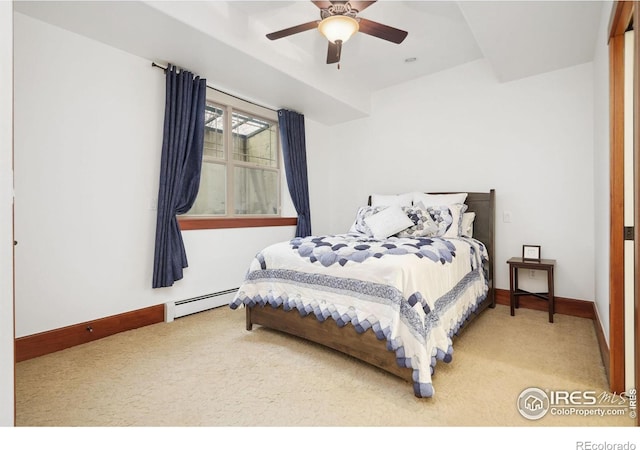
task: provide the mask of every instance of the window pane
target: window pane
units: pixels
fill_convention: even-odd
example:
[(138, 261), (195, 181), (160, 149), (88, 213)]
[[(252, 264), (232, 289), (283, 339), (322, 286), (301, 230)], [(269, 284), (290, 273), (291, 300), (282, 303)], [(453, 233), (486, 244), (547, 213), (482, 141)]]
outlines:
[(277, 168), (277, 129), (276, 124), (242, 113), (232, 112), (233, 144), (233, 156), (234, 160), (252, 163), (256, 165)]
[(248, 104), (219, 92), (210, 91), (207, 95), (204, 120), (205, 124), (202, 171), (199, 192), (193, 206), (185, 215), (194, 217), (203, 216), (233, 217), (238, 216), (280, 216), (280, 186), (282, 174), (280, 164), (279, 134), (277, 113)]
[(235, 167), (234, 174), (235, 214), (246, 215), (278, 215), (279, 184), (277, 172), (261, 169), (242, 167)]
[(189, 215), (226, 215), (226, 167), (221, 164), (203, 161), (198, 195), (193, 207), (186, 213)]
[(204, 152), (204, 158), (224, 159), (223, 135), (224, 113), (223, 109), (211, 103), (207, 103), (205, 109), (205, 120), (204, 143), (203, 154)]

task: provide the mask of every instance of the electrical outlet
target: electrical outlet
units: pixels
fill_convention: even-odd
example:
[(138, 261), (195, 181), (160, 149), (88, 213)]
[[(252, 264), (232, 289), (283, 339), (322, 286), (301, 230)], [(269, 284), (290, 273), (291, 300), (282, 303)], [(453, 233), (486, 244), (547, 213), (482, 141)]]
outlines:
[(503, 214), (503, 222), (506, 223), (511, 223), (512, 221), (512, 213), (509, 211), (504, 211)]
[(529, 277), (531, 278), (535, 278), (535, 270), (531, 269), (529, 271)]

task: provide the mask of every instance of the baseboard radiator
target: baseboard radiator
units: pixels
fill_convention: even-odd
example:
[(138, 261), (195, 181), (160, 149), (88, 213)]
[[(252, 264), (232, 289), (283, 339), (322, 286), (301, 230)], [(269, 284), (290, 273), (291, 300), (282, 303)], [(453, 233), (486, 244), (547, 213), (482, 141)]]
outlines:
[(221, 306), (229, 304), (238, 290), (237, 288), (227, 290), (204, 295), (188, 299), (165, 303), (165, 322), (171, 322), (175, 319), (204, 311)]

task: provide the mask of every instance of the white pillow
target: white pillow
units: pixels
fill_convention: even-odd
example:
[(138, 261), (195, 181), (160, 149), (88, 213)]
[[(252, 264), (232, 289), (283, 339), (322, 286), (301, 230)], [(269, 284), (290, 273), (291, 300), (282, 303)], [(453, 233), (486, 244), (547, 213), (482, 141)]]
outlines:
[(413, 192), (413, 204), (416, 205), (421, 202), (425, 207), (458, 204), (464, 203), (467, 197), (468, 193), (440, 194), (429, 194), (418, 192)]
[(468, 237), (473, 237), (473, 225), (475, 218), (475, 212), (467, 212), (463, 213), (461, 229), (461, 235)]
[(447, 205), (450, 210), (453, 217), (454, 222), (450, 228), (444, 235), (444, 237), (457, 237), (461, 236), (462, 232), (462, 222), (463, 214), (468, 207), (466, 204), (450, 204), (452, 205)]
[(371, 194), (371, 206), (375, 207), (378, 206), (412, 206), (413, 193), (405, 193), (407, 194), (391, 195)]
[(359, 207), (355, 220), (351, 227), (349, 231), (351, 233), (360, 233), (372, 236), (371, 230), (370, 230), (365, 221), (366, 218), (386, 208), (385, 206), (380, 206), (376, 207), (370, 206), (363, 206)]
[(414, 225), (413, 221), (407, 216), (400, 206), (393, 205), (386, 208), (364, 219), (364, 221), (371, 231), (372, 234), (375, 239), (384, 239), (408, 228)]

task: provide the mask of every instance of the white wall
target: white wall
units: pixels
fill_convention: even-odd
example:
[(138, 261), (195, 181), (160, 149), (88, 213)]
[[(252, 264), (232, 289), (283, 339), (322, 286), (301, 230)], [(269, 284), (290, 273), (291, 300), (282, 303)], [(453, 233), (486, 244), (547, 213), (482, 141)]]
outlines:
[(602, 16), (596, 44), (593, 66), (594, 70), (594, 203), (595, 210), (594, 219), (594, 238), (595, 246), (594, 251), (595, 269), (594, 273), (595, 287), (595, 304), (598, 316), (603, 328), (605, 339), (609, 341), (609, 305), (610, 225), (610, 151), (609, 128), (609, 64), (608, 31), (612, 2), (604, 2), (602, 12)]
[(13, 5), (11, 1), (2, 1), (0, 5), (0, 427), (14, 426), (14, 330), (13, 279), (13, 231), (12, 216), (13, 194), (12, 151), (13, 120), (12, 116), (13, 82)]
[(311, 215), (312, 234), (320, 235), (329, 233), (332, 229), (330, 225), (334, 209), (342, 200), (342, 196), (335, 197), (332, 184), (334, 183), (333, 176), (334, 172), (332, 167), (333, 141), (331, 134), (332, 128), (309, 119), (305, 117), (305, 131), (307, 154), (308, 177)]
[[(151, 62), (20, 14), (15, 13), (15, 167), (16, 201), (15, 232), (20, 244), (16, 249), (16, 333), (19, 337), (163, 303), (238, 287), (254, 254), (265, 245), (293, 237), (294, 227), (251, 228), (238, 230), (185, 231), (184, 238), (189, 264), (184, 276), (172, 288), (151, 289), (156, 212), (152, 208), (152, 201), (157, 197), (164, 105), (164, 73), (151, 67)], [(286, 194), (283, 204), (285, 215), (294, 215)]]
[[(507, 83), (498, 83), (484, 59), (381, 91), (374, 96), (371, 117), (331, 127), (331, 142), (320, 165), (323, 177), (314, 172), (316, 179), (311, 190), (323, 188), (333, 202), (314, 208), (314, 214), (325, 219), (319, 228), (327, 232), (345, 232), (352, 223), (358, 206), (364, 204), (371, 193), (399, 193), (413, 191), (486, 191), (495, 187), (497, 207), (496, 240), (496, 288), (509, 289), (507, 258), (521, 255), (523, 244), (541, 244), (543, 258), (556, 259), (556, 296), (594, 301), (593, 152), (593, 69), (591, 63)], [(512, 212), (512, 223), (504, 223), (501, 218), (504, 211)]]
[[(164, 86), (163, 72), (151, 68), (148, 61), (16, 13), (15, 38), (16, 82), (15, 138), (16, 158), (16, 235), (20, 243), (16, 257), (16, 335), (21, 336), (157, 304), (238, 286), (254, 253), (268, 243), (289, 238), (294, 228), (192, 231), (184, 233), (190, 267), (172, 289), (150, 289), (156, 213), (149, 206), (157, 191)], [(594, 243), (593, 64), (586, 64), (513, 82), (498, 84), (485, 60), (478, 61), (382, 91), (373, 96), (371, 117), (330, 127), (307, 120), (307, 140), (313, 233), (320, 234), (347, 231), (358, 208), (371, 193), (394, 193), (417, 190), (497, 190), (497, 288), (508, 289), (507, 258), (520, 254), (522, 244), (540, 244), (543, 257), (557, 259), (556, 295), (585, 300), (594, 300)], [(502, 211), (511, 211), (513, 222), (502, 223)]]

